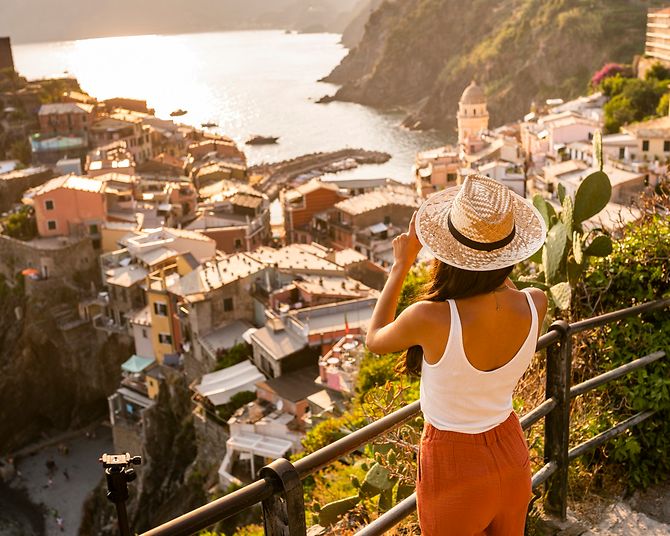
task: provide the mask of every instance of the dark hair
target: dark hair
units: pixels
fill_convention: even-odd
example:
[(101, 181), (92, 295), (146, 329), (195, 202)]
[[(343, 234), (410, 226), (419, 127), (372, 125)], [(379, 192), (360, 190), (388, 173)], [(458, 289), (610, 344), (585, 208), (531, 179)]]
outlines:
[[(492, 291), (503, 284), (505, 280), (513, 270), (513, 266), (489, 271), (472, 271), (454, 267), (434, 258), (430, 271), (430, 275), (420, 294), (414, 298), (413, 302), (424, 301), (444, 302), (448, 299), (460, 299), (487, 293)], [(411, 346), (403, 355), (399, 368), (399, 372), (420, 375), (423, 352), (421, 346)]]

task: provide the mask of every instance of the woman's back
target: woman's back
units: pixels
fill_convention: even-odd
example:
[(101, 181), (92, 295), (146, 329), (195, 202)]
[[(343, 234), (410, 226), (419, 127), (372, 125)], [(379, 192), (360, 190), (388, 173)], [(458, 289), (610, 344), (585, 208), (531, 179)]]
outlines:
[(448, 308), (449, 327), (447, 340), (440, 355), (436, 351), (444, 337), (434, 336), (424, 349), (425, 357), (422, 366), (421, 391), (421, 404), (426, 421), (438, 429), (469, 433), (480, 433), (495, 427), (506, 419), (512, 410), (512, 391), (527, 368), (535, 351), (540, 319), (530, 292), (517, 292), (507, 288), (504, 296), (487, 295), (461, 301), (450, 300), (439, 306)]

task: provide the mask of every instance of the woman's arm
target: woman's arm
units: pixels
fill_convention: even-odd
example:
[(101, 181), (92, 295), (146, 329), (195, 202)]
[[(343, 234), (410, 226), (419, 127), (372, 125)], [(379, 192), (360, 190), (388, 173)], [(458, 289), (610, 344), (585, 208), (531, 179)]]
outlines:
[(394, 262), (388, 278), (375, 307), (368, 329), (366, 343), (369, 349), (376, 353), (385, 353), (403, 350), (417, 343), (417, 324), (422, 308), (422, 303), (414, 304), (407, 308), (394, 320), (399, 296), (405, 279), (422, 247), (417, 237), (414, 225), (415, 215), (413, 215), (410, 223), (408, 232), (397, 236), (393, 241)]

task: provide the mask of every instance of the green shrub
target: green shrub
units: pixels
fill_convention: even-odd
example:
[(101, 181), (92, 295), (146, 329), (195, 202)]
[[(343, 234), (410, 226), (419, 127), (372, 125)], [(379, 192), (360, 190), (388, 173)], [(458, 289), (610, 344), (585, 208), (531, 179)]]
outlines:
[(229, 402), (216, 408), (217, 414), (220, 419), (225, 422), (240, 408), (246, 404), (255, 400), (256, 396), (255, 392), (249, 391), (242, 391), (232, 396)]
[[(623, 320), (591, 331), (583, 342), (580, 359), (590, 368), (589, 376), (612, 369), (655, 351), (666, 351), (666, 357), (636, 372), (608, 384), (600, 390), (600, 405), (591, 408), (592, 436), (637, 413), (648, 409), (660, 411), (654, 417), (633, 428), (598, 451), (585, 457), (594, 462), (601, 463), (626, 477), (627, 482), (634, 487), (644, 487), (668, 475), (670, 468), (670, 418), (670, 360), (670, 316), (666, 310)], [(666, 216), (654, 215), (628, 227), (623, 238), (615, 243), (613, 253), (608, 257), (595, 260), (587, 273), (579, 306), (579, 316), (588, 317), (661, 298), (670, 292), (670, 221)]]
[(652, 77), (645, 80), (634, 78), (626, 78), (618, 75), (604, 80), (601, 86), (601, 91), (611, 99), (604, 105), (604, 124), (606, 133), (618, 132), (621, 126), (632, 122), (639, 121), (654, 117), (657, 112), (661, 98), (667, 91), (670, 80), (666, 79), (660, 80)]
[(4, 224), (5, 234), (13, 238), (20, 240), (31, 240), (37, 236), (37, 229), (36, 222), (32, 208), (23, 205), (17, 212), (11, 214), (5, 219)]
[(250, 345), (244, 342), (240, 342), (227, 349), (222, 349), (217, 351), (217, 363), (215, 367), (215, 371), (230, 367), (240, 363), (248, 359), (252, 356), (252, 350)]

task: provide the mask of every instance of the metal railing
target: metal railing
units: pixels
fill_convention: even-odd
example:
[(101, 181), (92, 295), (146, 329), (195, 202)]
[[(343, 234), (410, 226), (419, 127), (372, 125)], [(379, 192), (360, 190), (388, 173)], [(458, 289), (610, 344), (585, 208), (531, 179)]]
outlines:
[[(572, 336), (577, 333), (626, 318), (663, 309), (670, 304), (670, 299), (664, 299), (616, 311), (570, 324), (561, 320), (553, 323), (546, 334), (539, 338), (536, 351), (547, 348), (546, 387), (545, 401), (519, 419), (524, 431), (545, 417), (544, 465), (532, 477), (533, 490), (546, 483), (545, 511), (566, 519), (568, 466), (570, 461), (654, 415), (655, 411), (643, 411), (627, 419), (608, 430), (570, 449), (569, 445), (570, 403), (572, 399), (602, 385), (665, 357), (664, 351), (657, 351), (576, 385), (570, 386), (572, 363)], [(306, 536), (306, 524), (302, 480), (312, 474), (417, 416), (420, 412), (420, 402), (416, 401), (292, 463), (281, 457), (260, 470), (260, 479), (240, 489), (146, 532), (140, 536), (185, 536), (193, 534), (259, 503), (262, 503), (265, 532), (269, 536)], [(416, 510), (416, 495), (412, 494), (358, 532), (356, 536), (376, 536), (384, 533)]]

